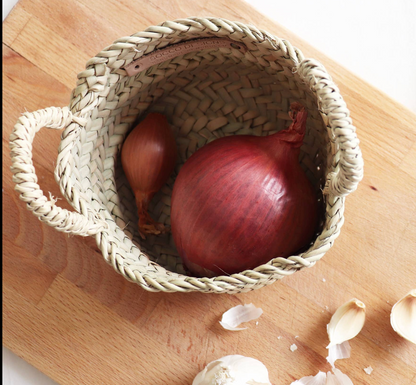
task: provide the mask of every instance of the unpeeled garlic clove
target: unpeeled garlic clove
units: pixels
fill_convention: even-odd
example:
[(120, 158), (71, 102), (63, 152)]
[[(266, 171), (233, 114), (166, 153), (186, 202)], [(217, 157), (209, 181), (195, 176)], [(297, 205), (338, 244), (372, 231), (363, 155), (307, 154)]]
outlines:
[(390, 318), (391, 324), (394, 330), (402, 337), (415, 344), (416, 344), (416, 289), (412, 290), (395, 304), (392, 309)]
[(329, 348), (334, 345), (340, 344), (353, 338), (360, 332), (365, 322), (365, 313), (366, 309), (364, 303), (354, 298), (344, 304), (336, 310), (327, 326), (327, 330), (330, 342), (327, 348)]
[(210, 363), (197, 375), (193, 381), (192, 385), (271, 385), (268, 375), (268, 371), (266, 367), (263, 363), (256, 359), (239, 355), (230, 355), (221, 358)]

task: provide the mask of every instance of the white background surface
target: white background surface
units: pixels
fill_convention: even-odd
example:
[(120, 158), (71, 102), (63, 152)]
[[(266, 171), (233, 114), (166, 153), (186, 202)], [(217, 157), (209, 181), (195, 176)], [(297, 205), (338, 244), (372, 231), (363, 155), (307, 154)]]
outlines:
[[(340, 63), (346, 68), (416, 113), (416, 0), (410, 0), (336, 0), (298, 0), (294, 1), (266, 0), (247, 0), (250, 4), (271, 19), (287, 28), (328, 56)], [(51, 385), (56, 383), (48, 378), (7, 349), (3, 347), (3, 385)], [(17, 0), (3, 0), (3, 21), (15, 4)]]

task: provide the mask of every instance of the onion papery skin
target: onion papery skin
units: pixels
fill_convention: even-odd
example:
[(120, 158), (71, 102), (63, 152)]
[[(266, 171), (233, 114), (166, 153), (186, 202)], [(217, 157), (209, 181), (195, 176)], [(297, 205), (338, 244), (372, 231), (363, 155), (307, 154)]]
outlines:
[(276, 257), (287, 257), (308, 246), (315, 234), (318, 221), (318, 204), (316, 195), (312, 186), (301, 167), (298, 160), (303, 133), (291, 131), (292, 135), (287, 135), (288, 130), (266, 137), (246, 136), (230, 136), (213, 141), (195, 152), (184, 164), (175, 182), (172, 196), (171, 219), (172, 235), (179, 254), (188, 270), (196, 276), (213, 276), (231, 274), (254, 268)]

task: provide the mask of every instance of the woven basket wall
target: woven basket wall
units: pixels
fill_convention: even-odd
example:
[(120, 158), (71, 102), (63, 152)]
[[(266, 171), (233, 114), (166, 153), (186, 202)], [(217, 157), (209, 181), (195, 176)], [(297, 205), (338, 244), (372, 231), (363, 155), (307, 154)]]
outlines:
[[(11, 138), (14, 177), (21, 197), (41, 220), (59, 230), (84, 236), (94, 236), (105, 260), (127, 279), (151, 291), (194, 291), (224, 293), (239, 293), (262, 287), (304, 268), (313, 266), (332, 245), (342, 226), (345, 196), (354, 190), (362, 177), (362, 159), (358, 141), (345, 103), (324, 67), (315, 60), (304, 58), (301, 52), (288, 43), (254, 27), (217, 18), (202, 19), (190, 18), (165, 23), (116, 41), (87, 63), (86, 70), (80, 73), (68, 107), (47, 109), (25, 114), (19, 119)], [(291, 120), (288, 113), (290, 102), (301, 102), (308, 110), (307, 132), (301, 152), (300, 163), (320, 195), (323, 209), (320, 230), (308, 251), (285, 259), (270, 257), (270, 262), (255, 269), (231, 275), (212, 278), (197, 278), (186, 275), (170, 234), (148, 237), (145, 241), (138, 235), (135, 199), (121, 167), (120, 150), (124, 139), (131, 129), (150, 112), (160, 112), (166, 115), (175, 134), (179, 155), (175, 171), (161, 191), (155, 196), (149, 210), (154, 219), (169, 225), (172, 188), (177, 174), (188, 157), (207, 143), (223, 136), (248, 134), (266, 136), (288, 127)], [(31, 158), (31, 143), (36, 132), (43, 126), (60, 129), (64, 127), (55, 174), (62, 193), (74, 208), (73, 212), (60, 209), (53, 201), (45, 197), (37, 185)], [(157, 64), (133, 76), (128, 76), (125, 67), (137, 59), (154, 51), (183, 41), (209, 37), (227, 38), (245, 44), (246, 52), (231, 48), (216, 48), (187, 53)]]

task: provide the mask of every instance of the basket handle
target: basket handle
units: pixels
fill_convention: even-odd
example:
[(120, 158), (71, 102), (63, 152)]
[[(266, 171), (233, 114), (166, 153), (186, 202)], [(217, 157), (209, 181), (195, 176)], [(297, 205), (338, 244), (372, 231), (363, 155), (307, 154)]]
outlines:
[(38, 179), (36, 175), (32, 160), (32, 144), (36, 133), (43, 127), (47, 127), (53, 129), (62, 129), (73, 123), (80, 125), (85, 124), (85, 119), (74, 116), (71, 112), (68, 107), (60, 108), (54, 107), (51, 107), (30, 113), (24, 113), (18, 120), (10, 136), (10, 145), (12, 165), (13, 180), (16, 184), (15, 188), (20, 194), (20, 199), (27, 203), (27, 208), (43, 222), (55, 228), (56, 230), (77, 235), (86, 236), (95, 235), (108, 226), (104, 220), (96, 216), (90, 211), (88, 211), (88, 216), (76, 212), (72, 212), (57, 206), (54, 199), (49, 199), (45, 196), (37, 183)]
[[(329, 129), (332, 148), (334, 155), (333, 170), (328, 173), (323, 193), (343, 197), (354, 191), (363, 177), (363, 160), (355, 128), (352, 124), (349, 111), (337, 87), (323, 65), (314, 59), (305, 59), (293, 70), (298, 73), (300, 77), (314, 93), (317, 98), (318, 106), (325, 123)], [(339, 151), (334, 151), (335, 146), (338, 146)]]

